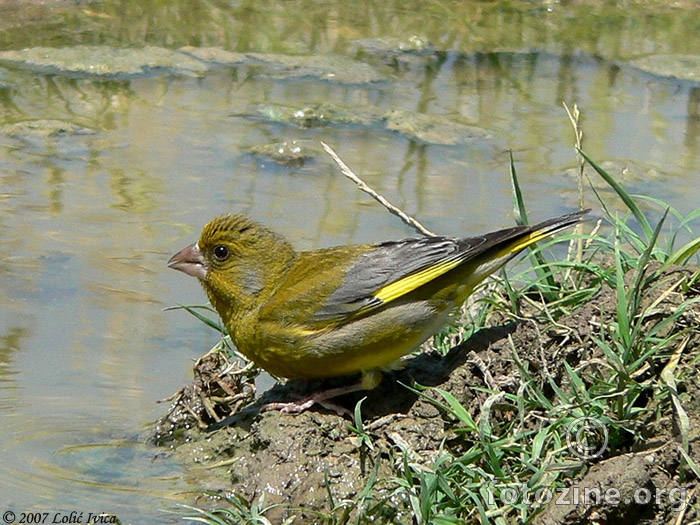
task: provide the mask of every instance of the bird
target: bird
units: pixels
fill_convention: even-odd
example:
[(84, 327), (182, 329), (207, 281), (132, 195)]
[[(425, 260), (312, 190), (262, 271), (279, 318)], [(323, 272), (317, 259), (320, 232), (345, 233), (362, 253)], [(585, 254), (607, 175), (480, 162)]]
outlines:
[(355, 386), (338, 388), (316, 394), (301, 402), (270, 404), (284, 412), (298, 412), (349, 391), (375, 388), (381, 380), (381, 372), (449, 324), (451, 313), (461, 306), (479, 283), (529, 246), (563, 229), (579, 223), (590, 210), (583, 210), (531, 225), (520, 225), (472, 237), (435, 236), (297, 251), (285, 237), (241, 214), (229, 214), (216, 217), (204, 226), (198, 241), (177, 252), (167, 263), (169, 267), (199, 279), (209, 300), (218, 313), (238, 351), (274, 376), (291, 379), (321, 379), (361, 373), (362, 380)]

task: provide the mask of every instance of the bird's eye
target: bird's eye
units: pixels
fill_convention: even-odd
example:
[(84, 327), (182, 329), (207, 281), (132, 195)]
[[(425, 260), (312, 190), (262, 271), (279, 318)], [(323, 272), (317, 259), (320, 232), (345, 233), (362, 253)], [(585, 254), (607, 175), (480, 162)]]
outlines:
[(229, 248), (223, 245), (218, 245), (216, 246), (215, 246), (213, 251), (214, 257), (220, 261), (223, 261), (228, 258), (228, 257), (230, 253)]

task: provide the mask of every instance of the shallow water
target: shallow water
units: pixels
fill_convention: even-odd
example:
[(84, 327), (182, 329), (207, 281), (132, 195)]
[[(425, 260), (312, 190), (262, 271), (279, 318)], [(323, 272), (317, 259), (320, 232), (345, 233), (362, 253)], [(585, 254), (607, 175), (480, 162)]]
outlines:
[[(0, 7), (0, 373), (0, 511), (109, 512), (127, 523), (176, 521), (162, 510), (190, 500), (182, 493), (196, 488), (165, 451), (146, 444), (148, 425), (166, 410), (157, 403), (191, 380), (191, 363), (214, 343), (217, 335), (183, 312), (162, 312), (162, 307), (205, 300), (198, 283), (164, 267), (169, 255), (193, 241), (208, 218), (227, 211), (242, 211), (287, 235), (300, 249), (403, 237), (414, 234), (344, 179), (317, 143), (326, 141), (375, 189), (438, 232), (463, 236), (513, 224), (507, 152), (512, 150), (532, 221), (577, 207), (573, 134), (561, 102), (583, 109), (584, 150), (616, 173), (629, 190), (662, 199), (685, 214), (697, 208), (696, 186), (700, 180), (700, 97), (695, 37), (700, 15), (694, 4), (673, 8), (599, 6), (594, 4), (446, 2), (434, 3), (237, 2), (106, 2), (97, 4)], [(265, 145), (297, 140), (309, 155), (290, 168), (259, 152)], [(611, 209), (623, 210), (609, 191), (602, 191)], [(648, 212), (657, 216), (662, 208), (649, 203)], [(597, 207), (591, 190), (587, 202)]]

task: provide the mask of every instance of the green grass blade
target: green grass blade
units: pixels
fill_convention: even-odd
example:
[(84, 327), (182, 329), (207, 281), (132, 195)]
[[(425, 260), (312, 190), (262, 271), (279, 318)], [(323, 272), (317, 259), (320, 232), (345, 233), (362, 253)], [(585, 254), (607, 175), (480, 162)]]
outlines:
[(584, 402), (589, 403), (591, 402), (591, 400), (585, 384), (575, 370), (570, 366), (568, 362), (564, 361), (563, 363), (567, 372), (571, 384)]
[(612, 187), (635, 217), (641, 226), (647, 238), (651, 238), (653, 229), (650, 224), (633, 199), (621, 185), (605, 170), (594, 161), (585, 153), (581, 150), (578, 150), (579, 152), (600, 176), (604, 179), (606, 183)]
[[(513, 211), (517, 225), (528, 225), (527, 212), (517, 175), (511, 150), (510, 155), (510, 174), (514, 200), (513, 207)], [(531, 248), (531, 252), (536, 262), (536, 267), (547, 267), (546, 261), (540, 250)], [(556, 282), (551, 274), (543, 274), (538, 270), (536, 270), (541, 279), (546, 280), (549, 289), (556, 290)], [(548, 301), (556, 300), (555, 292), (543, 294)]]
[[(659, 235), (668, 213), (668, 208), (657, 225), (644, 251), (640, 257), (637, 266), (635, 279), (630, 290), (628, 309), (628, 319), (634, 319), (639, 310), (643, 293), (645, 287), (643, 281), (646, 275), (646, 269), (651, 257), (653, 251), (656, 246)], [(651, 282), (656, 278), (652, 277)]]
[(700, 236), (692, 241), (689, 242), (669, 256), (664, 264), (659, 271), (665, 271), (670, 265), (683, 265), (700, 250)]
[(617, 310), (617, 333), (622, 343), (623, 348), (628, 350), (630, 346), (630, 309), (629, 305), (630, 303), (625, 285), (624, 278), (625, 273), (622, 264), (622, 258), (619, 239), (617, 239), (615, 245), (615, 256), (616, 276), (615, 289), (617, 300), (616, 308)]
[(434, 391), (438, 392), (445, 400), (448, 404), (453, 415), (454, 415), (468, 428), (472, 431), (477, 431), (478, 427), (471, 415), (461, 403), (449, 392), (438, 388), (434, 388)]
[(165, 310), (183, 309), (208, 326), (216, 330), (224, 335), (228, 335), (228, 332), (224, 325), (219, 322), (215, 319), (210, 318), (197, 311), (198, 309), (210, 311), (214, 311), (207, 306), (195, 305), (197, 306), (177, 304), (177, 307), (166, 308)]
[(522, 193), (517, 176), (512, 151), (509, 152), (510, 156), (510, 164), (509, 169), (514, 200), (513, 207), (513, 211), (516, 223), (519, 225), (524, 225), (528, 224), (527, 213)]

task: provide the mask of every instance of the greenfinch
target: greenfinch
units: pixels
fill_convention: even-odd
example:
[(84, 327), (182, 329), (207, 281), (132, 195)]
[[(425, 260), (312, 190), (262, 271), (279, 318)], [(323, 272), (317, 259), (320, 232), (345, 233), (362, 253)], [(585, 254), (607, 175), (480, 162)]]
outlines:
[(427, 237), (358, 245), (341, 246), (299, 252), (282, 236), (242, 215), (220, 215), (205, 226), (198, 241), (175, 254), (168, 262), (169, 267), (198, 278), (212, 304), (222, 319), (237, 349), (256, 364), (278, 377), (308, 379), (341, 376), (359, 372), (367, 373), (387, 367), (418, 346), (448, 323), (450, 312), (463, 304), (478, 283), (505, 264), (528, 246), (556, 232), (579, 222), (589, 209), (545, 221), (533, 226), (517, 226), (469, 238)]

